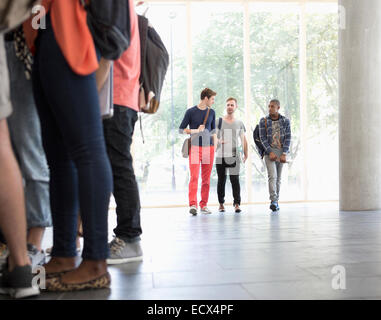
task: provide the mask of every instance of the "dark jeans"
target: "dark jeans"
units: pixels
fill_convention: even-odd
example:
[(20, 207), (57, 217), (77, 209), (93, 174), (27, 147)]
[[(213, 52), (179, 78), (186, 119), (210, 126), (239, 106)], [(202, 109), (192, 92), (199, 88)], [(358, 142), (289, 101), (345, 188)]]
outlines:
[(225, 202), (225, 188), (227, 177), (227, 171), (229, 171), (229, 175), (233, 191), (234, 205), (236, 204), (240, 205), (241, 203), (240, 189), (239, 174), (239, 161), (238, 159), (237, 164), (234, 168), (228, 166), (230, 165), (226, 163), (222, 157), (221, 161), (216, 161), (216, 166), (218, 178), (217, 189), (219, 203), (222, 204)]
[(84, 242), (82, 258), (92, 260), (105, 260), (108, 256), (108, 209), (109, 201), (112, 190), (112, 174), (109, 160), (106, 151), (96, 84), (95, 75), (81, 76), (73, 72), (63, 56), (54, 36), (49, 17), (47, 17), (47, 29), (39, 31), (37, 42), (37, 50), (33, 70), (33, 88), (37, 107), (41, 123), (43, 143), (50, 171), (50, 200), (53, 222), (53, 247), (52, 256), (61, 257), (76, 257), (77, 216), (80, 209), (83, 224)]
[(114, 230), (116, 236), (128, 242), (132, 242), (140, 240), (140, 236), (142, 233), (140, 222), (140, 200), (138, 186), (133, 167), (133, 159), (130, 151), (131, 147), (135, 124), (138, 118), (136, 111), (124, 106), (114, 105), (114, 115), (112, 118), (103, 120), (104, 132), (108, 154), (112, 168), (114, 183), (114, 197), (116, 202), (117, 226)]

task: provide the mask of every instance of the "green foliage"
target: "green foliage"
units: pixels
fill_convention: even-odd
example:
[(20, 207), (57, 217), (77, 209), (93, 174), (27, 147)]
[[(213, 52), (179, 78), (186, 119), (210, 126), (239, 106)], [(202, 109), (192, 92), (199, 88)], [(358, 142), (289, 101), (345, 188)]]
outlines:
[[(258, 12), (250, 15), (251, 86), (252, 99), (250, 106), (253, 123), (247, 134), (251, 150), (254, 150), (251, 131), (262, 116), (267, 115), (267, 103), (272, 97), (281, 100), (281, 113), (291, 119), (293, 138), (290, 158), (291, 162), (298, 156), (300, 142), (299, 87), (299, 19), (298, 14)], [(199, 94), (203, 88), (208, 87), (217, 92), (215, 108), (217, 117), (222, 116), (224, 111), (226, 98), (232, 96), (237, 98), (239, 107), (237, 117), (244, 119), (244, 100), (243, 31), (243, 13), (213, 13), (202, 33), (195, 35), (192, 41), (193, 102), (194, 106), (199, 100)], [(337, 130), (338, 107), (337, 98), (338, 91), (337, 76), (338, 65), (337, 52), (338, 43), (337, 26), (337, 18), (335, 14), (310, 14), (307, 20), (307, 61), (308, 81), (307, 85), (309, 134), (319, 134), (319, 130), (328, 130), (333, 136)], [(168, 70), (161, 98), (161, 105), (157, 115), (144, 115), (143, 119), (146, 142), (144, 147), (134, 150), (138, 159), (151, 159), (165, 153), (170, 158), (172, 143), (175, 143), (175, 153), (177, 158), (185, 136), (177, 133), (187, 107), (187, 77), (186, 56), (178, 54), (175, 42), (173, 60), (174, 76), (171, 80), (171, 69)], [(263, 170), (257, 166), (254, 174), (263, 175)], [(173, 84), (173, 101), (170, 93)], [(176, 134), (170, 134), (173, 127)]]

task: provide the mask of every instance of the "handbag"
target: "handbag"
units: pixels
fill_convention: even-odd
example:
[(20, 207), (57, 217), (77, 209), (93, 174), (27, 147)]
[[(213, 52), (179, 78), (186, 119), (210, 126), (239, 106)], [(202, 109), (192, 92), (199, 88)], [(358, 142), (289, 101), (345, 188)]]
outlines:
[[(189, 156), (190, 151), (191, 147), (191, 144), (193, 137), (190, 137), (185, 140), (182, 147), (182, 155), (184, 158), (188, 158)], [(203, 122), (203, 126), (205, 126), (210, 113), (210, 109), (209, 107), (207, 113)]]

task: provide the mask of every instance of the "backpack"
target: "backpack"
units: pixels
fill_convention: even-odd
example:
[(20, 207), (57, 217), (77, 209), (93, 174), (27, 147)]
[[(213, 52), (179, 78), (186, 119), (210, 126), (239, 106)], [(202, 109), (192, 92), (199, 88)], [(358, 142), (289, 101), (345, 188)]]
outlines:
[[(259, 130), (259, 124), (257, 124), (253, 133), (253, 138), (258, 151), (262, 159), (263, 159), (265, 153), (265, 149), (260, 139)], [(267, 120), (265, 117), (265, 121), (266, 133), (267, 131)]]
[(37, 0), (20, 0), (16, 1), (12, 0), (0, 0), (0, 33), (4, 32), (11, 29), (15, 27), (21, 23), (25, 20), (31, 15), (33, 6), (37, 3)]
[(87, 12), (87, 23), (94, 40), (96, 47), (100, 50), (101, 56), (108, 60), (117, 60), (126, 51), (130, 44), (131, 33), (129, 0), (114, 0), (110, 1), (98, 0), (91, 0), (87, 5), (84, 0), (79, 0)]
[(139, 81), (140, 85), (139, 98), (139, 107), (142, 112), (152, 114), (156, 113), (160, 104), (160, 96), (165, 77), (169, 64), (169, 55), (160, 37), (154, 28), (150, 24), (147, 18), (141, 15), (138, 15), (138, 21), (140, 38), (141, 54), (141, 71)]

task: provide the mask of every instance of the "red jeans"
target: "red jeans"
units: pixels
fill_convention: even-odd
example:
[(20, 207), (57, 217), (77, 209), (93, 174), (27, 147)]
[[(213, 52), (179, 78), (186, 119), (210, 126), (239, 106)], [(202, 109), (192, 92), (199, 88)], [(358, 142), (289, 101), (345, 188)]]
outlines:
[(214, 146), (201, 147), (197, 146), (191, 146), (189, 158), (190, 175), (189, 190), (189, 206), (197, 206), (197, 199), (198, 183), (200, 168), (201, 163), (201, 174), (202, 178), (201, 195), (200, 207), (202, 208), (207, 206), (209, 196), (210, 184), (210, 178), (214, 160)]

